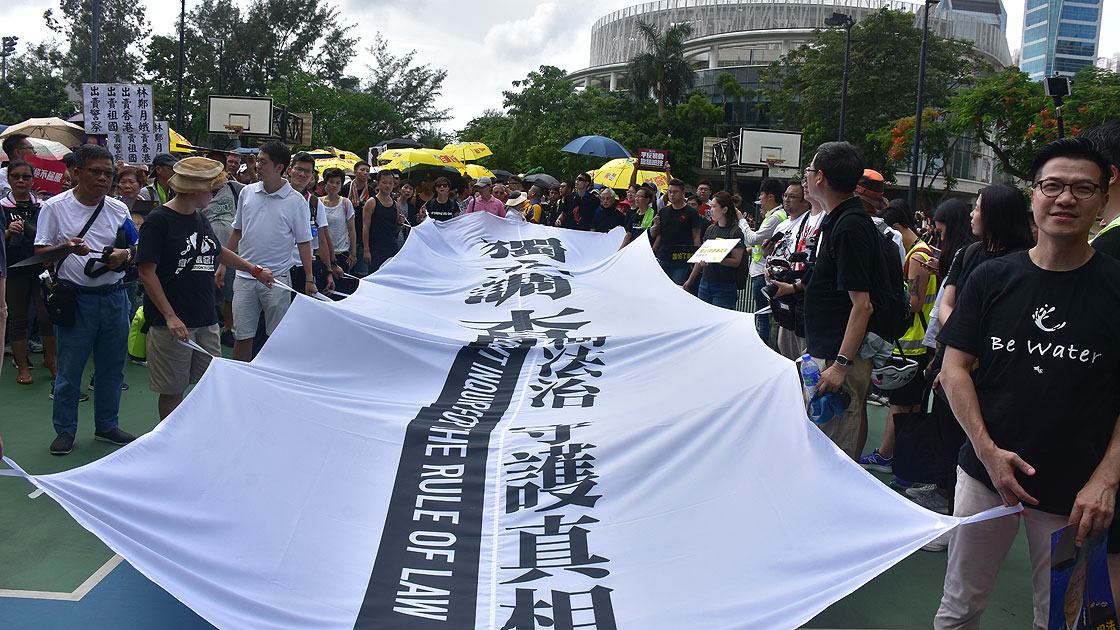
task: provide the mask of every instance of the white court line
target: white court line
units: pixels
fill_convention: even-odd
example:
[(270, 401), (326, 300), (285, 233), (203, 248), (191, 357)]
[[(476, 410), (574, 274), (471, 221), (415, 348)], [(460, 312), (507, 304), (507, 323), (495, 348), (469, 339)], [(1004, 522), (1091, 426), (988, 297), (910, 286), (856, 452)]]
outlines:
[(0, 589), (0, 597), (21, 598), (68, 601), (79, 601), (120, 564), (124, 560), (119, 554), (115, 554), (75, 590), (71, 593), (6, 589)]

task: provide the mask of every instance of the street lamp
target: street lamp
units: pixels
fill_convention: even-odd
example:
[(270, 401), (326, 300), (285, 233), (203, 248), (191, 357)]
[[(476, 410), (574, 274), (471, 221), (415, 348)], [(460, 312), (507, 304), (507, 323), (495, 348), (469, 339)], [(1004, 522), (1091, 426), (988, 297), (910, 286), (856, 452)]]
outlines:
[(18, 39), (18, 36), (4, 36), (2, 39), (2, 48), (0, 48), (0, 58), (2, 58), (2, 70), (0, 70), (0, 80), (6, 81), (6, 61), (8, 57), (14, 54)]
[(919, 65), (914, 144), (911, 168), (908, 201), (911, 208), (917, 212), (918, 175), (922, 117), (924, 105), (924, 80), (927, 55), (928, 35), (929, 26), (928, 22), (930, 6), (938, 4), (939, 0), (924, 0), (923, 13), (923, 33)]
[(853, 19), (848, 15), (840, 13), (834, 12), (830, 17), (825, 19), (826, 26), (835, 26), (844, 27), (846, 34), (846, 39), (842, 85), (839, 131), (839, 141), (843, 141), (844, 137), (846, 113), (846, 99), (848, 87), (848, 81), (850, 57), (851, 39), (851, 30), (855, 23)]

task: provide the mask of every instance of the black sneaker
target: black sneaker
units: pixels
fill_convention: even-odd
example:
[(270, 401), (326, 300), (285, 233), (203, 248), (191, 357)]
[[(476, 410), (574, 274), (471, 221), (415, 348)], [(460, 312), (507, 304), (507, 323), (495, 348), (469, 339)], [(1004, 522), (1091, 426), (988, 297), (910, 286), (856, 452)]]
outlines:
[(117, 445), (125, 445), (135, 440), (135, 436), (117, 428), (106, 430), (95, 430), (94, 435), (94, 439), (98, 441), (108, 442)]
[[(78, 398), (79, 402), (87, 402), (90, 398), (88, 394), (79, 391), (79, 396)], [(54, 380), (51, 383), (51, 388), (48, 396), (50, 400), (54, 400)]]
[(220, 341), (223, 346), (233, 348), (235, 339), (231, 330), (222, 332), (220, 337)]
[(63, 432), (57, 435), (57, 436), (52, 442), (49, 449), (52, 455), (64, 455), (69, 454), (72, 450), (75, 438), (73, 434)]
[[(87, 388), (90, 391), (95, 391), (94, 382), (95, 378), (95, 374), (91, 374), (90, 381)], [(129, 387), (128, 383), (122, 381), (122, 391), (128, 391)], [(146, 361), (143, 365), (147, 365)], [(88, 396), (85, 398), (88, 399)]]

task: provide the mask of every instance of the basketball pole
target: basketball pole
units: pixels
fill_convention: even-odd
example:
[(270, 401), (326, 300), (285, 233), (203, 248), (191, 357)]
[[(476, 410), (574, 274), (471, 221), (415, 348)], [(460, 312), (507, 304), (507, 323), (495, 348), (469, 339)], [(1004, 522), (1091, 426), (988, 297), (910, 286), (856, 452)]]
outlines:
[(184, 42), (185, 20), (185, 0), (181, 0), (181, 10), (179, 30), (178, 72), (177, 93), (177, 126), (179, 130), (183, 130), (183, 88), (184, 66)]

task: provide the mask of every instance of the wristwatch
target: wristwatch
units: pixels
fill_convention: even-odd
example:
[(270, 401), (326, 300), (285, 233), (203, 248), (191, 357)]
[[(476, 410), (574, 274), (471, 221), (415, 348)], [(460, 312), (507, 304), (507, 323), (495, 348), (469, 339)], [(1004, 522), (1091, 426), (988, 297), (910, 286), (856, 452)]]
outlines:
[(835, 363), (842, 367), (846, 367), (848, 366), (853, 362), (848, 358), (842, 354), (838, 354), (835, 359)]

